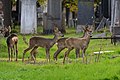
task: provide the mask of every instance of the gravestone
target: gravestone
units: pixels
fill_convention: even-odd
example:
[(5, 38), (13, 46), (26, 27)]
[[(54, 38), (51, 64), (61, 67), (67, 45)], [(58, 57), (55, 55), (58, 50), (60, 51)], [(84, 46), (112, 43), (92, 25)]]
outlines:
[[(112, 13), (111, 17), (112, 15), (111, 22), (111, 28), (110, 28), (112, 33), (112, 37), (120, 37), (120, 0), (113, 0), (112, 3)], [(120, 43), (120, 39), (116, 39), (118, 38), (114, 39), (113, 40), (114, 44), (117, 42), (115, 41), (119, 41)]]
[(103, 17), (101, 21), (97, 27), (95, 31), (100, 31), (98, 30), (102, 29), (106, 27), (109, 27), (109, 19), (108, 19), (104, 17)]
[(43, 31), (44, 34), (49, 34), (53, 33), (53, 30), (54, 24), (57, 24), (57, 26), (59, 29), (60, 31), (62, 28), (61, 24), (62, 22), (62, 6), (61, 8), (62, 4), (61, 5), (62, 1), (61, 3), (62, 0), (48, 0), (48, 13), (46, 15), (47, 19), (46, 17), (47, 20), (43, 20), (47, 22), (42, 22), (47, 24), (45, 26), (44, 24)]
[(36, 1), (38, 0), (21, 0), (21, 33), (24, 34), (37, 33), (37, 18), (36, 5)]
[(77, 33), (82, 31), (82, 28), (80, 27), (87, 25), (85, 24), (89, 25), (93, 25), (94, 13), (94, 0), (78, 0), (78, 15), (77, 28), (77, 32), (76, 30)]
[(112, 10), (111, 17), (112, 15), (111, 24), (111, 29), (117, 26), (119, 26), (120, 28), (120, 1), (118, 0), (113, 0), (112, 3)]

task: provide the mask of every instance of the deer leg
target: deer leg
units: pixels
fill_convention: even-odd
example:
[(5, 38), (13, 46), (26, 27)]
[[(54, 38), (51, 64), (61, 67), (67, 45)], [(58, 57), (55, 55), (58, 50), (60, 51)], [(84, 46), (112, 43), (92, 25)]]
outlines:
[(35, 64), (35, 58), (34, 53), (38, 47), (39, 46), (35, 46), (30, 53), (31, 53), (31, 56)]
[[(85, 62), (85, 56), (86, 58), (85, 53), (86, 49), (85, 47), (82, 51), (83, 63)], [(86, 61), (87, 63), (87, 58)]]
[(17, 43), (15, 45), (16, 49), (15, 47), (16, 51), (16, 60), (17, 62), (18, 54)]
[[(32, 53), (35, 59), (36, 60), (37, 48), (36, 51), (35, 49), (33, 53)], [(30, 59), (33, 60), (33, 58)]]
[(70, 51), (74, 49), (75, 48), (71, 48), (68, 52), (67, 56), (67, 60), (68, 62), (68, 58)]
[(34, 55), (36, 61), (36, 58), (37, 50), (35, 50)]
[(65, 59), (67, 55), (67, 58), (71, 50), (73, 50), (73, 48), (68, 48), (68, 49), (65, 53), (63, 61), (63, 65), (65, 63)]
[(10, 47), (8, 47), (8, 61), (10, 61)]
[(64, 49), (66, 48), (58, 48), (58, 49), (54, 54), (54, 60), (57, 61), (57, 57), (60, 52)]
[(13, 54), (13, 47), (11, 47), (11, 60), (12, 62)]
[(46, 54), (47, 62), (50, 62), (50, 52), (49, 54), (50, 49), (48, 48), (46, 48)]
[(34, 47), (30, 46), (28, 48), (24, 50), (22, 61), (23, 63), (24, 61), (24, 56), (26, 53), (28, 51)]
[(80, 49), (75, 49), (76, 57), (76, 58), (80, 58)]
[(15, 57), (15, 48), (13, 44), (13, 51)]

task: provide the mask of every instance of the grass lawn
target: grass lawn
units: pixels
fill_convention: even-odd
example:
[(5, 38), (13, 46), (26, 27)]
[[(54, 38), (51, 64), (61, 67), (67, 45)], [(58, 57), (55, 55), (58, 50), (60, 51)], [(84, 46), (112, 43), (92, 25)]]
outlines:
[[(59, 61), (58, 59), (57, 65), (53, 60), (53, 55), (54, 53), (57, 49), (56, 45), (53, 46), (50, 51), (51, 57), (51, 61), (50, 63), (46, 63), (45, 54), (45, 49), (43, 48), (38, 48), (37, 61), (37, 63), (35, 64), (30, 63), (26, 61), (23, 64), (21, 60), (23, 54), (23, 50), (27, 48), (27, 45), (23, 42), (22, 37), (23, 36), (19, 34), (19, 42), (18, 44), (19, 58), (18, 62), (12, 61), (14, 62), (7, 62), (7, 56), (8, 58), (6, 43), (5, 38), (2, 38), (0, 42), (0, 80), (120, 80), (120, 44), (118, 43), (119, 44), (115, 46), (110, 43), (110, 40), (91, 40), (88, 48), (86, 52), (87, 54), (88, 64), (83, 64), (82, 62), (82, 58), (76, 60), (75, 57), (75, 53), (74, 49), (73, 52), (72, 50), (69, 56), (69, 62), (65, 62), (67, 63), (63, 65), (62, 62), (64, 54), (64, 53), (66, 50), (66, 49), (61, 52), (58, 57)], [(65, 37), (79, 37), (83, 35), (81, 34), (77, 34), (75, 33), (75, 29), (71, 28), (69, 29), (67, 29), (67, 34), (66, 32)], [(95, 62), (96, 56), (92, 56), (94, 52), (98, 52), (100, 48), (101, 47), (102, 47), (101, 51), (113, 51), (115, 52), (110, 52), (103, 54), (100, 55), (100, 57), (99, 62)], [(37, 36), (41, 36), (49, 38), (53, 38), (53, 35), (41, 35), (41, 34)], [(25, 56), (25, 60), (27, 60), (27, 56), (28, 58), (30, 52), (31, 51), (27, 52)], [(29, 38), (33, 35), (26, 35), (26, 36), (28, 42)]]

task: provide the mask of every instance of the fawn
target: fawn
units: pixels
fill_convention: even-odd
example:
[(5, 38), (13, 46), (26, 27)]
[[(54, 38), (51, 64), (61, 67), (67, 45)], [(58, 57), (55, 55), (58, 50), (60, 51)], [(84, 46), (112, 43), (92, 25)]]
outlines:
[(81, 38), (69, 38), (65, 40), (65, 45), (66, 43), (68, 50), (65, 52), (63, 62), (64, 64), (65, 62), (66, 55), (67, 57), (72, 49), (73, 51), (74, 47), (75, 49), (79, 49), (80, 50), (81, 48), (82, 52), (83, 61), (84, 63), (85, 52), (87, 48), (90, 41), (90, 39), (92, 36), (92, 28), (87, 25), (84, 29), (83, 27), (84, 32), (84, 36)]
[(10, 34), (11, 30), (11, 29), (10, 25), (7, 29), (7, 27), (5, 27), (0, 30), (1, 32), (4, 36), (5, 37), (7, 37), (6, 41), (8, 49), (8, 59), (9, 57), (8, 61), (10, 61), (10, 57), (12, 62), (13, 52), (14, 50), (14, 55), (16, 55), (16, 60), (17, 62), (18, 52), (17, 45), (18, 41), (18, 37), (17, 34), (14, 33)]
[[(26, 39), (25, 35), (23, 35), (23, 40), (26, 45), (30, 45), (29, 44)], [(32, 53), (36, 60), (36, 54), (39, 52), (36, 50)], [(28, 58), (28, 62), (29, 60), (32, 61), (33, 59), (33, 57), (31, 56), (29, 57)]]
[[(25, 56), (25, 53), (31, 49), (33, 50), (30, 52), (32, 57), (32, 56), (35, 64), (35, 57), (34, 57), (34, 54), (33, 55), (34, 51), (36, 51), (36, 50), (38, 47), (42, 47), (46, 49), (46, 57), (48, 62), (49, 61), (50, 62), (50, 53), (49, 53), (50, 51), (50, 49), (57, 41), (58, 40), (58, 37), (63, 37), (64, 35), (58, 29), (57, 27), (54, 27), (54, 38), (53, 39), (50, 39), (50, 38), (37, 37), (37, 36), (31, 37), (29, 41), (29, 47), (27, 49), (24, 50), (22, 61), (24, 61), (24, 56)], [(33, 48), (33, 49), (32, 48)]]

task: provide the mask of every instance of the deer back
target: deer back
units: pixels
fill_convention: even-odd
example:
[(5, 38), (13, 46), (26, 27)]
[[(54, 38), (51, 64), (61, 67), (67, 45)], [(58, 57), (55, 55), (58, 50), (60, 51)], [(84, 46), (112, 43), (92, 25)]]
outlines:
[(17, 34), (13, 33), (8, 36), (6, 41), (8, 46), (12, 46), (18, 42), (18, 38)]
[(57, 42), (58, 38), (58, 37), (62, 37), (64, 35), (57, 29), (59, 28), (54, 28), (54, 38), (52, 39), (48, 38), (40, 37), (35, 36), (31, 38), (29, 42), (30, 46), (34, 46), (47, 47), (51, 47)]
[(70, 38), (66, 39), (65, 44), (66, 42), (67, 47), (79, 48), (83, 48), (88, 46), (90, 39), (90, 38), (92, 35), (92, 28), (91, 28), (87, 26), (88, 27), (83, 28), (84, 32), (84, 36), (81, 38)]

